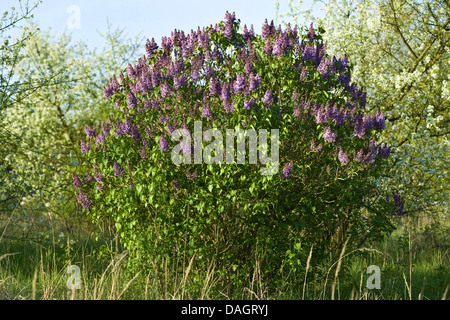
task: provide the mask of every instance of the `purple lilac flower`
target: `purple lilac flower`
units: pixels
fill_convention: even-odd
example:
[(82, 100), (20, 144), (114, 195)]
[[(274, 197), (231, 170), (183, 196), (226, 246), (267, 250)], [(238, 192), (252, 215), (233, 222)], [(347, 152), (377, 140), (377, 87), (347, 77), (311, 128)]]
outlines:
[(95, 167), (94, 170), (94, 176), (95, 180), (99, 183), (102, 183), (103, 177), (104, 179), (103, 173), (98, 169), (100, 168)]
[(359, 118), (360, 119), (357, 119), (355, 123), (354, 136), (357, 136), (364, 140), (365, 136), (365, 129), (364, 125), (363, 120)]
[(265, 22), (262, 28), (262, 34), (261, 34), (263, 39), (267, 39), (271, 34), (273, 29), (273, 20), (270, 26), (268, 23), (268, 21), (269, 20), (265, 19)]
[(372, 161), (375, 155), (373, 152), (369, 151), (365, 156), (364, 160), (364, 164), (367, 165), (371, 162), (369, 161)]
[(232, 39), (232, 31), (235, 19), (235, 13), (231, 14), (227, 11), (225, 15), (225, 27), (224, 34), (227, 39), (230, 40)]
[(73, 181), (73, 185), (77, 188), (81, 188), (82, 184), (82, 183), (77, 174), (75, 173), (72, 174)]
[(110, 131), (112, 128), (112, 126), (110, 126), (111, 122), (110, 120), (107, 121), (102, 123), (102, 129), (105, 136), (109, 136), (110, 135)]
[(158, 110), (159, 108), (159, 104), (157, 100), (153, 97), (152, 97), (151, 101), (152, 107), (154, 110)]
[(307, 78), (306, 68), (307, 67), (303, 66), (302, 65), (300, 75), (299, 77), (301, 81), (306, 80)]
[(123, 175), (124, 172), (123, 171), (120, 167), (118, 163), (116, 162), (118, 161), (115, 161), (113, 167), (113, 168), (115, 175), (119, 177), (119, 176)]
[(273, 95), (271, 90), (269, 89), (268, 89), (265, 94), (263, 98), (262, 99), (264, 106), (269, 107), (272, 105), (273, 101)]
[(223, 101), (230, 101), (231, 97), (231, 95), (230, 91), (229, 84), (225, 83), (222, 88), (221, 95), (220, 94), (220, 99)]
[(270, 40), (267, 40), (263, 49), (263, 52), (267, 55), (268, 55), (272, 54), (273, 50)]
[(96, 144), (98, 148), (101, 145), (105, 142), (105, 135), (102, 131), (96, 138)]
[(329, 64), (328, 59), (326, 62), (323, 58), (320, 63), (317, 68), (317, 69), (322, 75), (322, 76), (326, 78), (328, 74), (328, 66)]
[(166, 84), (168, 83), (165, 83), (161, 84), (161, 93), (163, 97), (166, 97), (170, 95), (171, 91), (170, 87)]
[(171, 136), (173, 132), (177, 129), (178, 129), (178, 126), (174, 119), (173, 124), (174, 125), (171, 125), (169, 120), (167, 123), (167, 131), (169, 135), (170, 136)]
[(114, 93), (112, 88), (109, 86), (107, 86), (103, 88), (103, 90), (104, 96), (106, 100), (109, 100), (113, 94)]
[(169, 146), (163, 134), (161, 134), (160, 137), (160, 145), (159, 150), (161, 150), (165, 152), (168, 152), (169, 150)]
[(338, 156), (339, 161), (344, 165), (347, 165), (348, 163), (348, 157), (347, 153), (344, 152), (341, 146)]
[(364, 156), (364, 150), (362, 149), (357, 153), (356, 158), (356, 160), (359, 162), (363, 162), (365, 157)]
[(211, 79), (210, 86), (210, 96), (215, 96), (221, 93), (221, 88), (220, 81), (218, 80)]
[(202, 108), (202, 117), (204, 118), (208, 118), (210, 121), (212, 118), (212, 112), (210, 108), (209, 103), (205, 103)]
[(234, 83), (234, 92), (237, 94), (242, 93), (244, 91), (245, 85), (245, 79), (244, 75), (240, 74), (237, 77), (236, 81)]
[(341, 58), (340, 63), (341, 61), (341, 66), (344, 72), (347, 68), (348, 68), (349, 64), (348, 58), (346, 54), (345, 53), (344, 57)]
[(322, 123), (326, 123), (328, 120), (328, 112), (324, 112), (323, 107), (322, 105), (317, 111), (316, 114), (316, 123), (318, 124)]
[(137, 127), (133, 126), (131, 128), (132, 138), (135, 142), (139, 142), (140, 136), (141, 136), (139, 131)]
[(259, 74), (256, 76), (255, 77), (252, 73), (249, 78), (249, 89), (251, 92), (255, 92), (258, 88), (260, 84), (261, 76)]
[(174, 78), (174, 88), (177, 90), (182, 87), (186, 84), (186, 79), (184, 75), (179, 78)]
[(283, 56), (286, 54), (287, 46), (288, 46), (287, 39), (283, 34), (280, 34), (275, 41), (273, 46), (272, 53), (274, 55)]
[(179, 192), (181, 187), (180, 188), (180, 184), (177, 179), (174, 179), (173, 184), (173, 188), (178, 192)]
[(191, 79), (193, 82), (197, 82), (200, 78), (199, 70), (195, 69), (193, 71), (192, 69), (191, 75)]
[(293, 166), (293, 161), (287, 162), (283, 169), (282, 174), (282, 179), (288, 179), (291, 174)]
[(97, 135), (96, 131), (94, 127), (92, 129), (90, 126), (86, 126), (85, 128), (85, 132), (87, 136), (87, 138), (93, 138)]
[(90, 206), (92, 205), (92, 201), (85, 193), (81, 192), (77, 195), (78, 204), (79, 202), (85, 210), (89, 211)]
[(313, 23), (311, 23), (309, 28), (308, 35), (309, 40), (313, 41), (316, 37), (316, 35), (313, 25)]
[(333, 118), (333, 122), (334, 122), (336, 126), (340, 126), (344, 124), (344, 116), (337, 107), (335, 103), (331, 111), (331, 114)]
[(381, 148), (380, 152), (380, 156), (385, 158), (389, 157), (389, 156), (391, 152), (391, 147), (386, 145), (385, 145)]
[(235, 111), (235, 110), (234, 106), (235, 102), (234, 100), (231, 104), (229, 100), (225, 100), (224, 103), (224, 108), (226, 113), (231, 113)]
[(249, 98), (251, 99), (245, 99), (244, 102), (244, 108), (247, 110), (251, 110), (253, 108), (254, 102), (254, 98)]
[(331, 131), (329, 126), (327, 129), (326, 127), (323, 134), (323, 138), (330, 143), (336, 141), (336, 137), (337, 135), (336, 133)]
[(342, 83), (344, 86), (348, 86), (350, 82), (351, 78), (351, 76), (352, 75), (348, 74), (346, 76), (344, 72), (341, 72), (338, 77), (338, 81)]
[(157, 53), (158, 46), (155, 41), (153, 37), (151, 41), (151, 42), (147, 39), (146, 47), (145, 47), (147, 55), (150, 57), (151, 57)]
[(122, 123), (121, 130), (122, 128), (122, 133), (125, 134), (129, 134), (131, 132), (131, 128), (133, 127), (131, 120), (132, 119), (127, 118), (125, 121), (125, 123)]
[(145, 147), (140, 149), (139, 150), (138, 152), (142, 159), (145, 159), (146, 157), (146, 149)]
[(80, 143), (81, 147), (81, 151), (82, 153), (86, 153), (91, 150), (91, 148), (89, 144), (84, 142), (84, 141), (81, 140)]
[(100, 183), (96, 183), (96, 187), (99, 192), (102, 193), (104, 188), (104, 186)]
[(301, 110), (299, 106), (296, 106), (293, 111), (293, 116), (296, 120), (301, 114)]
[(243, 37), (244, 41), (250, 40), (254, 38), (255, 34), (254, 33), (253, 25), (252, 24), (250, 30), (248, 30), (246, 25), (244, 25), (243, 32)]
[(191, 174), (189, 173), (189, 169), (187, 169), (186, 174), (186, 178), (187, 176), (188, 180), (193, 181), (198, 177), (197, 171), (195, 171), (195, 172)]
[(375, 117), (375, 127), (376, 127), (378, 131), (382, 132), (385, 127), (385, 119), (384, 114), (382, 111), (380, 114), (378, 111)]
[(306, 60), (310, 60), (315, 61), (316, 57), (316, 51), (314, 47), (314, 45), (310, 44), (312, 45), (306, 45), (303, 52), (303, 59)]

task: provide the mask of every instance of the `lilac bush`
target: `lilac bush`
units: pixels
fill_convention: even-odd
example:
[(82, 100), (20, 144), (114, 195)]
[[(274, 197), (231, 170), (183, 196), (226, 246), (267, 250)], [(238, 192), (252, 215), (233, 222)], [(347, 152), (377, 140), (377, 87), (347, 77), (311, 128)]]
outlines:
[[(225, 21), (189, 33), (179, 30), (173, 31), (170, 37), (163, 37), (159, 46), (153, 39), (145, 44), (146, 54), (103, 87), (105, 98), (117, 108), (115, 114), (103, 122), (101, 129), (86, 128), (86, 138), (81, 143), (81, 149), (92, 168), (95, 181), (83, 184), (74, 173), (74, 183), (80, 204), (87, 210), (92, 221), (106, 217), (114, 221), (122, 242), (132, 252), (131, 256), (144, 263), (147, 257), (196, 257), (202, 267), (215, 260), (217, 273), (226, 281), (242, 281), (252, 273), (257, 259), (260, 263), (263, 276), (272, 279), (287, 265), (294, 271), (302, 269), (301, 257), (314, 245), (316, 259), (339, 249), (344, 241), (349, 239), (348, 246), (357, 246), (390, 231), (390, 218), (404, 206), (400, 200), (385, 202), (387, 190), (379, 190), (373, 181), (382, 172), (384, 160), (390, 155), (390, 148), (376, 142), (377, 135), (385, 128), (383, 113), (372, 115), (365, 113), (366, 93), (351, 81), (351, 66), (346, 56), (339, 58), (329, 56), (321, 36), (323, 30), (287, 26), (283, 29), (265, 21), (260, 35), (246, 25), (239, 32), (240, 20), (227, 11)], [(224, 134), (228, 128), (278, 129), (280, 133), (279, 156), (282, 170), (274, 175), (260, 175), (260, 164), (190, 163), (175, 164), (171, 159), (171, 151), (179, 143), (171, 138), (177, 128), (193, 134), (195, 121), (200, 121), (204, 129), (216, 128)], [(206, 138), (201, 143), (181, 141), (180, 155), (193, 159), (195, 151), (213, 145)]]

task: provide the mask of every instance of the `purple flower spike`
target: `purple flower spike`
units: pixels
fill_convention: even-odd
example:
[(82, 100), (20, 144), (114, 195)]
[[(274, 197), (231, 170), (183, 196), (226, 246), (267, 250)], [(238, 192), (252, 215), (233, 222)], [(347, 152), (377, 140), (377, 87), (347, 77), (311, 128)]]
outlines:
[(174, 179), (173, 186), (174, 189), (178, 192), (179, 192), (181, 188), (180, 184), (177, 179)]
[(329, 126), (324, 130), (323, 137), (324, 139), (330, 143), (335, 142), (336, 140), (336, 133), (331, 131)]
[(81, 140), (80, 143), (81, 147), (81, 151), (82, 153), (86, 153), (91, 150), (91, 148), (89, 144), (84, 142), (84, 141)]
[(269, 107), (272, 105), (273, 101), (273, 95), (271, 90), (269, 89), (268, 89), (265, 94), (263, 98), (262, 99), (264, 106)]
[(203, 108), (202, 109), (202, 117), (207, 118), (210, 120), (212, 119), (212, 112), (209, 106), (209, 104), (204, 104)]
[(92, 201), (85, 193), (81, 192), (77, 195), (78, 204), (79, 202), (85, 210), (86, 209), (88, 212), (92, 202)]
[(82, 184), (82, 183), (77, 174), (75, 173), (72, 174), (73, 181), (73, 185), (77, 188), (81, 188)]
[(313, 25), (313, 23), (311, 23), (309, 28), (308, 35), (309, 40), (313, 41), (316, 37), (316, 35)]
[(124, 172), (123, 171), (120, 167), (118, 163), (116, 162), (118, 161), (115, 161), (113, 167), (113, 168), (115, 175), (119, 177), (119, 176), (123, 175)]
[(97, 168), (94, 168), (94, 176), (95, 180), (99, 183), (102, 183), (103, 177), (104, 177), (102, 172)]
[(171, 91), (170, 87), (165, 83), (164, 82), (161, 86), (161, 93), (163, 97), (166, 97), (170, 95)]
[(169, 146), (163, 134), (161, 134), (160, 139), (160, 146), (159, 150), (161, 150), (165, 152), (168, 152), (169, 150)]
[(98, 147), (104, 143), (105, 141), (105, 135), (102, 131), (97, 137), (96, 139), (96, 143), (97, 147)]
[(104, 188), (102, 184), (100, 183), (96, 183), (96, 187), (99, 192), (102, 193)]
[(132, 109), (136, 108), (137, 104), (137, 100), (135, 96), (131, 93), (128, 93), (127, 98), (127, 103), (128, 109)]
[(252, 98), (249, 99), (251, 100), (245, 99), (244, 102), (244, 108), (247, 110), (251, 110), (253, 107), (254, 103), (254, 99)]
[(293, 161), (289, 161), (291, 162), (286, 163), (285, 167), (283, 169), (282, 174), (282, 178), (284, 179), (288, 179), (290, 176), (292, 171), (293, 165)]
[(157, 53), (158, 46), (155, 41), (153, 37), (151, 42), (147, 39), (146, 47), (145, 47), (147, 55), (150, 57)]
[(141, 136), (139, 131), (137, 127), (133, 126), (132, 125), (131, 131), (132, 135), (132, 138), (135, 142), (139, 142), (140, 138), (140, 136)]
[(88, 138), (94, 138), (97, 134), (95, 128), (91, 128), (90, 126), (86, 126), (85, 128), (85, 132)]
[(243, 92), (245, 87), (245, 79), (244, 75), (240, 74), (241, 75), (238, 75), (236, 80), (234, 84), (234, 89), (235, 93), (239, 94)]
[(344, 152), (341, 146), (338, 156), (339, 161), (344, 165), (347, 165), (348, 163), (348, 157), (347, 153)]

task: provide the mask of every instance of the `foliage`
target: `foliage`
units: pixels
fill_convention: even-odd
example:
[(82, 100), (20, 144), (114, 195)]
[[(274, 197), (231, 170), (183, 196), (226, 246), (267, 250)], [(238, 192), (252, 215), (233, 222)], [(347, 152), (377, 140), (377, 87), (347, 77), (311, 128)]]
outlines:
[[(74, 173), (73, 180), (79, 203), (94, 222), (107, 218), (113, 218), (123, 245), (131, 251), (131, 257), (143, 264), (150, 259), (155, 263), (194, 259), (205, 271), (212, 262), (220, 279), (239, 285), (255, 276), (255, 269), (269, 283), (275, 282), (283, 267), (293, 271), (302, 269), (302, 258), (314, 245), (315, 259), (320, 260), (325, 254), (339, 250), (345, 240), (350, 248), (390, 231), (390, 217), (395, 214), (392, 200), (373, 183), (390, 151), (389, 147), (376, 142), (376, 136), (384, 129), (384, 116), (380, 113), (369, 115), (362, 113), (367, 95), (350, 82), (351, 67), (346, 57), (337, 59), (328, 55), (320, 34), (311, 26), (301, 33), (289, 26), (284, 30), (266, 22), (260, 36), (246, 26), (239, 32), (240, 21), (227, 11), (224, 22), (188, 34), (175, 30), (170, 37), (163, 37), (160, 49), (153, 39), (146, 44), (147, 55), (139, 59), (136, 65), (129, 64), (125, 73), (113, 77), (104, 89), (105, 97), (120, 110), (116, 117), (111, 116), (98, 127), (86, 127), (86, 138), (81, 141), (81, 151), (90, 163), (89, 178), (84, 180)], [(225, 135), (225, 129), (279, 129), (280, 144), (270, 143), (271, 156), (279, 150), (279, 158), (263, 167), (282, 165), (283, 169), (273, 175), (261, 175), (261, 166), (246, 160), (244, 164), (229, 164), (228, 151), (236, 160), (236, 152), (222, 147), (220, 138)], [(203, 132), (203, 141), (195, 140), (194, 145), (185, 137), (177, 146), (177, 129), (184, 130), (183, 134), (195, 132), (195, 121), (201, 121), (203, 128), (217, 128), (215, 132)], [(203, 149), (205, 162), (191, 163), (199, 149)], [(394, 197), (398, 215), (402, 213), (402, 202), (397, 193)], [(260, 142), (258, 149), (261, 160), (265, 145)], [(204, 154), (208, 154), (216, 160), (209, 164)], [(176, 164), (179, 155), (187, 162)], [(214, 143), (209, 143), (208, 135), (214, 136)]]
[(302, 10), (302, 1), (289, 1), (289, 11), (281, 16), (287, 21), (297, 21), (303, 16), (328, 30), (324, 38), (328, 40), (328, 49), (335, 54), (346, 54), (355, 65), (353, 76), (356, 83), (365, 87), (368, 95), (367, 110), (384, 110), (388, 126), (380, 139), (392, 142), (391, 171), (378, 182), (399, 191), (405, 199), (405, 211), (412, 214), (423, 212), (436, 214), (448, 212), (449, 196), (449, 119), (450, 97), (449, 93), (450, 47), (450, 6), (448, 1), (438, 0), (417, 1), (395, 0), (378, 0), (348, 1), (331, 0), (324, 2), (326, 10), (322, 18), (313, 18), (309, 10)]

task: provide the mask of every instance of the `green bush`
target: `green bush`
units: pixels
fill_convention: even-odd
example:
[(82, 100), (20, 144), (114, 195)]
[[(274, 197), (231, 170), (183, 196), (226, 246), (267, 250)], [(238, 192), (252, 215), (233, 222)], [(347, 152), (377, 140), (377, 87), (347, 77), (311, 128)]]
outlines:
[[(386, 190), (379, 190), (373, 181), (383, 170), (384, 159), (389, 156), (390, 147), (376, 143), (376, 136), (384, 129), (384, 115), (364, 115), (365, 92), (350, 82), (351, 66), (345, 57), (339, 59), (328, 56), (321, 35), (325, 30), (314, 30), (312, 25), (303, 32), (289, 26), (284, 30), (266, 22), (259, 36), (246, 26), (239, 32), (240, 21), (227, 11), (224, 22), (188, 34), (175, 30), (170, 37), (163, 37), (160, 49), (153, 39), (146, 44), (147, 55), (118, 76), (114, 76), (104, 90), (105, 98), (117, 106), (117, 114), (104, 121), (101, 128), (86, 127), (87, 140), (81, 142), (81, 149), (92, 168), (89, 172), (72, 175), (79, 202), (93, 222), (106, 218), (113, 219), (123, 245), (129, 249), (132, 261), (143, 265), (169, 259), (172, 263), (194, 259), (197, 267), (205, 269), (214, 262), (216, 275), (225, 282), (237, 285), (250, 282), (256, 269), (265, 282), (276, 282), (283, 270), (302, 271), (309, 249), (314, 246), (313, 259), (319, 260), (326, 255), (340, 250), (344, 242), (354, 248), (391, 230), (390, 217), (402, 213), (402, 202), (397, 194), (390, 200)], [(227, 129), (246, 130), (252, 129), (260, 133), (257, 147), (249, 140), (249, 155), (243, 163), (229, 163), (230, 157), (239, 160), (240, 153), (221, 142)], [(270, 144), (262, 144), (262, 128), (270, 133)], [(185, 137), (178, 143), (179, 134), (194, 134), (191, 142)], [(260, 163), (253, 163), (252, 152), (258, 153)], [(203, 149), (203, 162), (196, 161), (199, 152)], [(208, 143), (208, 135), (214, 136), (214, 142)], [(215, 132), (205, 132), (210, 128), (217, 128)]]

